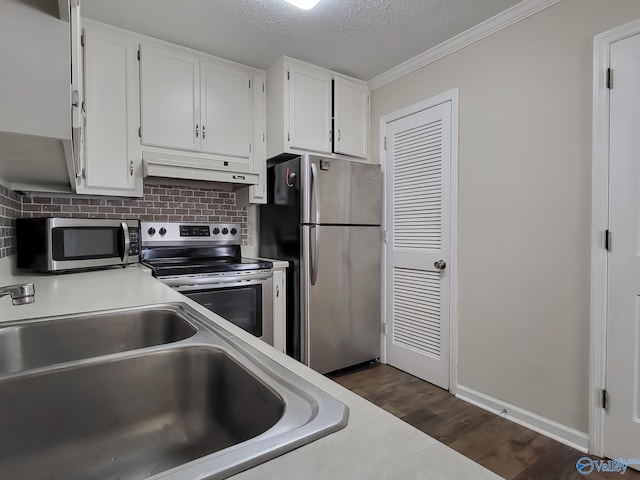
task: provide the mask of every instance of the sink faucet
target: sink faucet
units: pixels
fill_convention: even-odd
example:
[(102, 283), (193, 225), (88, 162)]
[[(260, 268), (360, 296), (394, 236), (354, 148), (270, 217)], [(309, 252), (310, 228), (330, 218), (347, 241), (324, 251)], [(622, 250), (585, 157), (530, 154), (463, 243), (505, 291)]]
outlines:
[(0, 287), (0, 297), (8, 295), (11, 296), (13, 305), (21, 305), (30, 304), (35, 302), (35, 288), (33, 283), (26, 283), (24, 284), (19, 284), (2, 287)]

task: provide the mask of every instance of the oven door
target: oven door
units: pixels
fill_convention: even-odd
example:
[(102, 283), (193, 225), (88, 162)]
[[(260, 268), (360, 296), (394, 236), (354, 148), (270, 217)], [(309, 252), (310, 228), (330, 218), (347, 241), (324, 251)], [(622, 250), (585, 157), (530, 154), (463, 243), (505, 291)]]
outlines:
[(272, 272), (268, 272), (243, 272), (239, 274), (216, 275), (212, 276), (204, 275), (164, 278), (162, 280), (179, 292), (213, 312), (273, 346), (273, 310), (272, 287)]

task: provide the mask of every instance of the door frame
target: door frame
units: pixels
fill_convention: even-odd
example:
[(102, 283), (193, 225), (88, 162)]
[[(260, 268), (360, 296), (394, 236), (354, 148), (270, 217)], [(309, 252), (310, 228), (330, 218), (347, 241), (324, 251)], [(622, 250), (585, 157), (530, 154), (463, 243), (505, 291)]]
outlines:
[[(386, 183), (387, 159), (385, 141), (387, 130), (387, 124), (394, 121), (428, 109), (444, 103), (451, 102), (451, 142), (450, 187), (450, 258), (447, 268), (450, 272), (449, 281), (450, 297), (449, 304), (449, 344), (449, 391), (453, 394), (457, 392), (458, 364), (457, 366), (458, 352), (457, 280), (458, 258), (457, 244), (458, 240), (458, 132), (459, 110), (459, 89), (456, 88), (380, 117), (379, 155), (383, 181), (382, 204), (382, 226), (386, 236), (389, 217), (387, 209), (385, 181)], [(387, 257), (386, 253), (387, 239), (381, 243), (381, 283), (381, 312), (381, 362), (386, 363), (387, 288)]]
[(602, 404), (601, 393), (606, 385), (606, 345), (608, 293), (608, 254), (605, 248), (605, 232), (608, 228), (609, 212), (609, 146), (610, 142), (609, 125), (610, 106), (607, 82), (607, 70), (610, 66), (610, 52), (611, 44), (640, 33), (640, 19), (605, 32), (594, 37), (593, 86), (592, 164), (592, 202), (590, 331), (589, 402), (589, 454), (604, 456), (605, 446), (604, 430), (606, 417)]

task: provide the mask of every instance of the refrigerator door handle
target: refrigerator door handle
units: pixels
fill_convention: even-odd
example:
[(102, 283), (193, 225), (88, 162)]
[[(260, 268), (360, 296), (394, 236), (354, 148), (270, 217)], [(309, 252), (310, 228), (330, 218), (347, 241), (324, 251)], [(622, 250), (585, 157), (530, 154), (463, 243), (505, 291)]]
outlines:
[[(319, 256), (319, 227), (315, 225), (311, 225), (309, 230), (310, 234), (309, 245), (310, 243), (311, 259), (310, 263), (311, 268), (310, 277), (311, 275), (310, 282), (313, 287), (316, 283), (319, 263), (318, 264)], [(311, 246), (311, 237), (315, 238), (314, 239), (312, 248)]]
[(315, 163), (311, 163), (311, 178), (312, 180), (311, 187), (313, 194), (313, 202), (315, 206), (315, 213), (313, 223), (318, 224), (320, 223), (320, 205), (319, 198), (318, 177), (317, 166)]

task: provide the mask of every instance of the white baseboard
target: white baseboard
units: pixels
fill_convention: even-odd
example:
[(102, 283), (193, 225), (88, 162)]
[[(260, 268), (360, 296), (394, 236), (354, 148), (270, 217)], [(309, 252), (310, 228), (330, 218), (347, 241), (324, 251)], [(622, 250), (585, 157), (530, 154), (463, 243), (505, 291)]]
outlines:
[(584, 453), (588, 453), (588, 434), (581, 432), (539, 415), (524, 409), (492, 397), (462, 385), (458, 385), (457, 390), (456, 397), (490, 412), (503, 417), (516, 423), (580, 451)]

